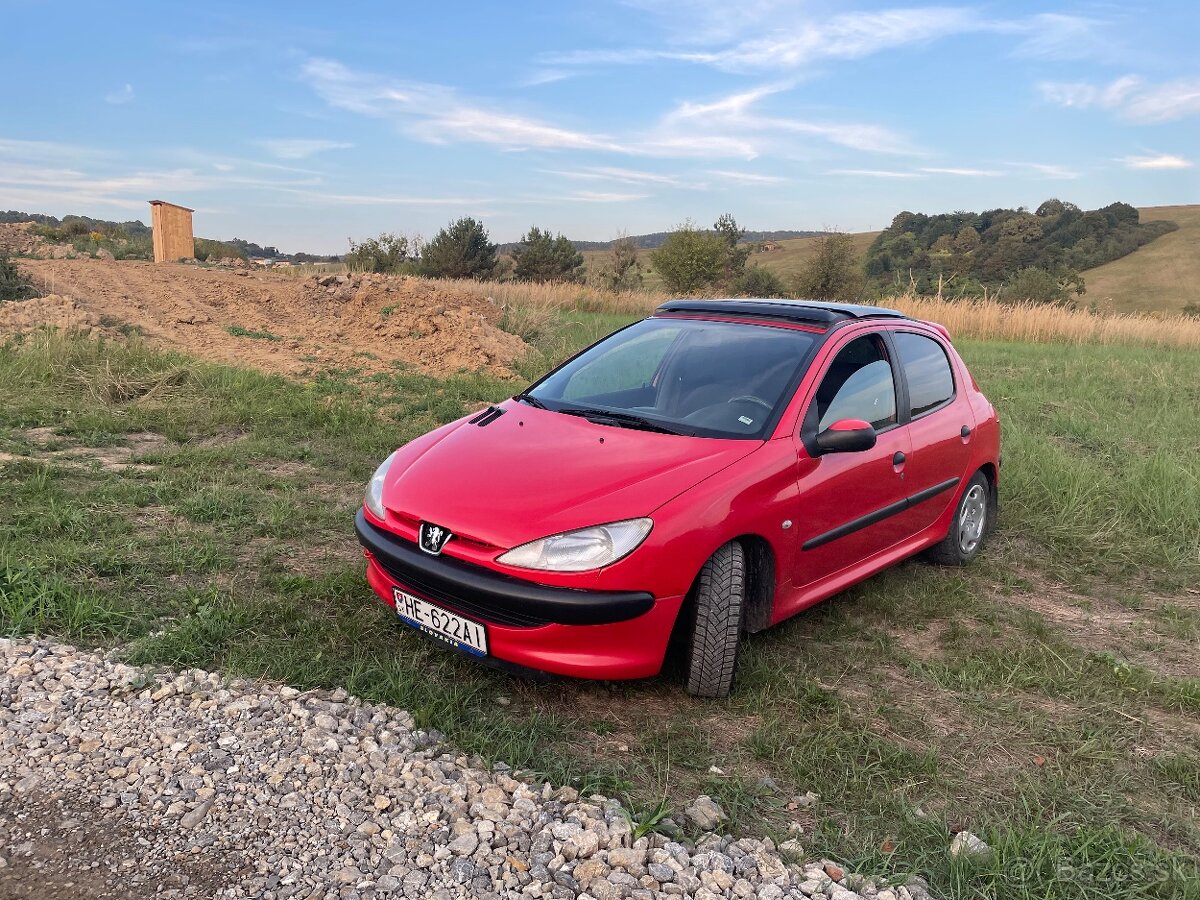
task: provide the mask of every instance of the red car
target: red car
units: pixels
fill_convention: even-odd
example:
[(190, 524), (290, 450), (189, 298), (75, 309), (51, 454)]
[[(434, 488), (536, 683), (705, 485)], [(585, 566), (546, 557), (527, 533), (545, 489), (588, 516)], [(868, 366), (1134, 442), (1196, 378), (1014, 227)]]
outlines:
[(766, 628), (921, 550), (940, 564), (964, 565), (977, 554), (995, 519), (1000, 461), (998, 418), (941, 327), (877, 307), (788, 300), (676, 300), (579, 353), (510, 400), (436, 429), (395, 451), (376, 471), (356, 521), (371, 587), (405, 622), (467, 653), (523, 669), (601, 679), (640, 678), (659, 673), (673, 632), (686, 644), (687, 689), (698, 696), (724, 697), (732, 685), (740, 637)]

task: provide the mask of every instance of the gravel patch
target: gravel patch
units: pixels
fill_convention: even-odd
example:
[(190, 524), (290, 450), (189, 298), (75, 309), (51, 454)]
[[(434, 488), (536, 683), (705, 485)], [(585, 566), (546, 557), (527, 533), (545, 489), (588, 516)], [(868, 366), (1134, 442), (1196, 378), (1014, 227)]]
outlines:
[(528, 779), (504, 766), (448, 752), (435, 732), (417, 731), (408, 712), (351, 698), (343, 691), (307, 692), (195, 670), (155, 676), (105, 657), (42, 640), (0, 640), (0, 897), (51, 897), (392, 898), (524, 897), (651, 900), (660, 897), (844, 900), (925, 900), (929, 894), (919, 878), (897, 886), (845, 872), (827, 859), (799, 863), (800, 844), (790, 840), (782, 855), (770, 839), (734, 839), (710, 832), (693, 845), (656, 834), (636, 839), (619, 802)]

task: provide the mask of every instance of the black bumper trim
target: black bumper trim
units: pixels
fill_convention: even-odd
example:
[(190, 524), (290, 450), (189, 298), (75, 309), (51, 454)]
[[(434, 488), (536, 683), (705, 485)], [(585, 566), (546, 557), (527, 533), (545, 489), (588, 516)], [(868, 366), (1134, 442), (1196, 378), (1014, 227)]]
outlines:
[(355, 528), (359, 541), (398, 582), (447, 605), (491, 623), (521, 627), (534, 627), (545, 624), (590, 625), (609, 624), (630, 620), (650, 610), (655, 602), (649, 592), (580, 590), (542, 585), (516, 578), (446, 556), (432, 556), (421, 551), (416, 545), (369, 522), (360, 508), (355, 519)]

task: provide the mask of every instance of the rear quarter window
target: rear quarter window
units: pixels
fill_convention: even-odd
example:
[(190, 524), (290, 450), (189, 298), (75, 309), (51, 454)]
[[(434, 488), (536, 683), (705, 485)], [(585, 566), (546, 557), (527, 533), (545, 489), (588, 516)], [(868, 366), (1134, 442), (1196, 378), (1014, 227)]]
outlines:
[(892, 336), (908, 386), (910, 405), (910, 416), (915, 418), (950, 401), (955, 396), (955, 386), (951, 366), (946, 353), (940, 343), (931, 338), (911, 332), (894, 332)]

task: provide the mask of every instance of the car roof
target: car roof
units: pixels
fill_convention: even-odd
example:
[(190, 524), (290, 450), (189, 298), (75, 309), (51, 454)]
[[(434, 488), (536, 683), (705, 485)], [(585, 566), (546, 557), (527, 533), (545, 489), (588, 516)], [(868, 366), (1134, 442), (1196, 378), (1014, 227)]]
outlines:
[(730, 298), (726, 299), (678, 299), (665, 302), (657, 308), (656, 313), (693, 313), (720, 314), (782, 319), (830, 327), (844, 321), (872, 318), (908, 319), (906, 315), (896, 310), (882, 307), (811, 300), (802, 300), (767, 298)]

